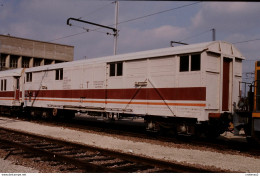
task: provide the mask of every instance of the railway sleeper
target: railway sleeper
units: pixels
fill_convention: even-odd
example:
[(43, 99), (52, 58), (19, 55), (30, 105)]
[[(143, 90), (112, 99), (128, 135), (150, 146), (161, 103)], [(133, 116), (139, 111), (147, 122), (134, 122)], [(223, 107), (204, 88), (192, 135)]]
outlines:
[(115, 161), (117, 162), (113, 162), (102, 164), (101, 165), (105, 167), (110, 167), (124, 165), (130, 162), (126, 161)]
[(110, 157), (101, 157), (97, 158), (93, 158), (85, 160), (84, 161), (93, 163), (97, 162), (104, 161), (114, 160), (116, 158)]
[(51, 151), (56, 150), (57, 148), (57, 150), (61, 148), (61, 146), (40, 146), (35, 148), (41, 149), (45, 149)]
[(145, 169), (145, 170), (149, 168), (149, 167), (154, 168), (150, 166), (140, 165), (135, 164), (137, 163), (132, 163), (130, 164), (129, 162), (129, 164), (121, 166), (115, 167), (116, 169), (124, 172), (135, 172), (139, 170)]
[(79, 151), (75, 152), (64, 153), (65, 156), (84, 156), (84, 152), (77, 152)]

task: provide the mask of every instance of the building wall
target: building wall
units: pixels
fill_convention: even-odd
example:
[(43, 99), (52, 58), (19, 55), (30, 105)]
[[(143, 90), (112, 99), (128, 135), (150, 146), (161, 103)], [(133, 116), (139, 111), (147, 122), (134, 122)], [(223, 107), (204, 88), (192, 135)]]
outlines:
[(40, 41), (33, 40), (22, 38), (14, 37), (12, 36), (0, 35), (0, 52), (1, 56), (0, 63), (0, 70), (3, 70), (13, 68), (17, 68), (32, 67), (42, 65), (53, 64), (62, 62), (73, 61), (74, 55), (74, 46), (65, 45), (59, 44)]

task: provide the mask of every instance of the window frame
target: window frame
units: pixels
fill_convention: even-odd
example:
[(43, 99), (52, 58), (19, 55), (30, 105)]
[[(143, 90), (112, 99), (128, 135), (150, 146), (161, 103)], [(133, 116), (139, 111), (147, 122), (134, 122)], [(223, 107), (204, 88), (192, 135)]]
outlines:
[(56, 69), (55, 72), (55, 80), (63, 80), (63, 68), (59, 68), (61, 69)]
[(1, 82), (1, 91), (6, 91), (7, 89), (7, 79), (2, 79)]
[(1, 91), (3, 91), (3, 78), (1, 81)]
[[(190, 54), (190, 61), (191, 65), (190, 63), (191, 66), (190, 71), (200, 71), (201, 69), (201, 54)], [(199, 59), (199, 64), (197, 64), (198, 60), (197, 62), (196, 59)], [(192, 61), (196, 60), (195, 61), (195, 62)], [(200, 57), (195, 57), (198, 56)]]
[(114, 77), (123, 76), (123, 64), (124, 66), (123, 62), (113, 62), (108, 64), (109, 66), (109, 77)]
[(33, 67), (41, 66), (41, 60), (37, 58), (34, 58), (33, 63)]
[[(179, 72), (190, 72), (201, 71), (201, 53), (191, 53), (187, 54), (179, 55)], [(185, 56), (186, 60), (188, 57), (188, 63), (183, 62), (182, 63), (182, 58), (184, 58)], [(195, 59), (199, 59), (199, 63), (198, 64), (198, 60), (196, 61), (197, 60)], [(181, 65), (183, 64), (186, 64), (186, 66)], [(184, 66), (185, 68), (185, 69), (183, 68)], [(187, 62), (187, 60), (185, 61)], [(199, 57), (196, 57), (197, 56)]]
[(6, 67), (6, 59), (1, 56), (0, 59), (0, 67), (2, 68)]
[(29, 58), (23, 58), (22, 61), (22, 68), (29, 68), (30, 60)]
[(10, 68), (18, 68), (18, 58), (13, 57), (11, 58), (10, 59)]
[(27, 72), (26, 75), (26, 82), (32, 82), (32, 72)]
[(179, 71), (182, 72), (189, 72), (189, 71), (190, 63), (189, 65), (190, 61), (189, 62), (190, 58), (189, 55), (181, 55), (180, 58)]

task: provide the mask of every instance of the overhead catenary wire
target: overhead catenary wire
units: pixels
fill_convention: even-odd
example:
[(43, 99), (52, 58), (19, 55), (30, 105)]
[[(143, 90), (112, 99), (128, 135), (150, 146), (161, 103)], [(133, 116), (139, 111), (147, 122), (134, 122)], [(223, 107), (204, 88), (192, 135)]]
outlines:
[(167, 12), (175, 10), (186, 7), (198, 4), (199, 3), (201, 3), (201, 1), (197, 2), (196, 2), (188, 4), (173, 8), (157, 12), (146, 15), (139, 17), (138, 17), (131, 19), (119, 22), (118, 24), (126, 23), (129, 22), (145, 18), (156, 15)]
[(260, 38), (256, 38), (256, 39), (247, 40), (243, 41), (235, 42), (232, 44), (238, 44), (251, 42), (255, 41), (259, 41), (260, 39)]
[(114, 3), (115, 2), (111, 2), (107, 4), (102, 6), (103, 7), (100, 7), (88, 13), (84, 16), (82, 17), (80, 17), (77, 19), (81, 19), (86, 17), (99, 11), (102, 9), (103, 9), (108, 6)]
[[(120, 24), (121, 24), (134, 21), (138, 20), (152, 16), (167, 12), (176, 10), (187, 7), (194, 5), (195, 5), (202, 2), (203, 1), (197, 1), (199, 2), (195, 2), (188, 4), (184, 5), (169, 9), (160, 11), (158, 12), (153, 13), (138, 17), (131, 19), (130, 19), (123, 21), (117, 23)], [(84, 31), (84, 32), (72, 34), (67, 36), (62, 37), (51, 40), (49, 41), (54, 41), (64, 39), (62, 38), (67, 38), (86, 33), (88, 31)], [(88, 30), (90, 31), (88, 32), (92, 31), (96, 31), (100, 29), (101, 28), (97, 28), (95, 29)], [(116, 24), (112, 24), (110, 25), (106, 25), (109, 26), (113, 26)], [(82, 26), (81, 28), (83, 28), (85, 30)], [(105, 33), (108, 34), (110, 33)]]
[(185, 38), (181, 40), (178, 41), (182, 42), (185, 41), (189, 39), (197, 37), (210, 32), (211, 30), (212, 32), (212, 29), (208, 29), (208, 30), (202, 32), (198, 34), (193, 35)]

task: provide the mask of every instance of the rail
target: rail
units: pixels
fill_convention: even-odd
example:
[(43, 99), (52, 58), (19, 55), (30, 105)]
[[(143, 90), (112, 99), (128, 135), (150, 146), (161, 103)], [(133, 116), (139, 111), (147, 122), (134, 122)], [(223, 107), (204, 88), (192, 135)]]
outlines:
[(17, 149), (22, 150), (33, 156), (29, 157), (44, 157), (54, 161), (73, 165), (75, 168), (71, 168), (79, 172), (100, 173), (132, 173), (136, 172), (149, 173), (189, 173), (216, 172), (207, 169), (192, 167), (194, 166), (189, 166), (148, 158), (142, 157), (104, 149), (72, 143), (40, 136), (25, 133), (4, 128), (0, 128), (0, 148), (7, 148), (11, 149), (5, 159), (14, 154)]

